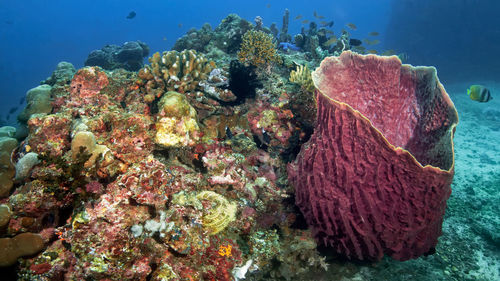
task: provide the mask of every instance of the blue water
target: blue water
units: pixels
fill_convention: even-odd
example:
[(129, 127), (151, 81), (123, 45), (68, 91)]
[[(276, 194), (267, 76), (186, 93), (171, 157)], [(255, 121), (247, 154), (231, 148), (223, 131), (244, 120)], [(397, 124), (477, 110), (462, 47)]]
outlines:
[[(230, 13), (235, 13), (252, 22), (256, 16), (261, 16), (266, 27), (275, 21), (280, 29), (285, 7), (290, 10), (290, 34), (299, 33), (302, 19), (313, 20), (313, 10), (324, 16), (326, 21), (335, 20), (333, 29), (338, 33), (349, 22), (355, 23), (359, 28), (352, 32), (352, 37), (362, 39), (371, 31), (381, 32), (379, 50), (392, 49), (407, 53), (411, 64), (437, 66), (441, 81), (484, 79), (497, 76), (500, 68), (500, 57), (494, 55), (498, 50), (500, 42), (500, 26), (499, 21), (500, 1), (488, 0), (477, 1), (467, 0), (446, 1), (416, 0), (286, 1), (255, 0), (251, 1), (224, 1), (220, 0), (204, 1), (168, 1), (164, 0), (138, 1), (129, 0), (117, 1), (71, 1), (65, 0), (43, 1), (36, 0), (18, 1), (0, 0), (0, 96), (2, 100), (0, 107), (0, 118), (4, 119), (8, 110), (19, 103), (19, 99), (30, 89), (49, 76), (59, 61), (68, 61), (80, 68), (90, 52), (107, 44), (120, 45), (127, 41), (141, 40), (149, 45), (152, 52), (169, 50), (177, 39), (193, 27), (198, 28), (207, 21), (214, 28)], [(138, 14), (133, 20), (125, 19), (132, 9)], [(21, 107), (10, 117), (9, 124), (14, 122)], [(299, 20), (293, 20), (299, 14), (305, 16)]]

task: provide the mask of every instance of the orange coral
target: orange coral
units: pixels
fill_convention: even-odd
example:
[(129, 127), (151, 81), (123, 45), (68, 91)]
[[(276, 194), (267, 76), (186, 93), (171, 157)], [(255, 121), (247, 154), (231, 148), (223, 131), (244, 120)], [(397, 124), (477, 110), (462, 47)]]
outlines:
[(244, 34), (242, 39), (243, 41), (241, 45), (240, 50), (238, 53), (238, 57), (241, 62), (253, 65), (259, 67), (268, 66), (272, 63), (281, 63), (281, 59), (276, 50), (275, 44), (273, 43), (272, 36), (265, 33), (261, 31), (250, 30)]

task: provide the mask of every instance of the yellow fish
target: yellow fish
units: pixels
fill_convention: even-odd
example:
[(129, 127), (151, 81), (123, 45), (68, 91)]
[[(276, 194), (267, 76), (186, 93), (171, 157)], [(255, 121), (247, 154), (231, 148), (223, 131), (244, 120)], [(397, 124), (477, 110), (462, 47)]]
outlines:
[(336, 43), (337, 42), (337, 38), (334, 36), (332, 36), (329, 40), (323, 43), (324, 48), (325, 47), (329, 47), (331, 45)]
[(304, 20), (300, 23), (305, 24), (309, 23), (309, 20)]
[(352, 30), (356, 30), (357, 28), (357, 26), (352, 23), (347, 23), (346, 26)]
[(379, 32), (373, 31), (374, 32), (370, 32), (369, 35), (370, 36), (378, 36), (379, 34)]
[(298, 20), (302, 18), (302, 14), (301, 16), (300, 14), (296, 16), (295, 19), (296, 20)]
[(377, 54), (378, 52), (377, 51), (372, 49), (373, 50), (368, 50), (367, 53), (372, 54)]
[(481, 85), (473, 85), (468, 89), (467, 90), (467, 95), (469, 95), (470, 99), (475, 101), (482, 102), (487, 102), (491, 100), (492, 98), (490, 91), (490, 90), (485, 87)]

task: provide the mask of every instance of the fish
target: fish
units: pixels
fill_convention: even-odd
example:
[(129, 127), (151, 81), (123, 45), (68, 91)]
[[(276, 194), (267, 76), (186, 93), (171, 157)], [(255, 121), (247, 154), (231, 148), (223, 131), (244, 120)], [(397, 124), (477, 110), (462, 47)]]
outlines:
[(267, 5), (266, 3), (266, 8), (271, 8), (271, 4), (269, 2)]
[(379, 34), (379, 32), (373, 31), (374, 32), (370, 32), (369, 35), (370, 36), (378, 36)]
[(389, 56), (396, 55), (396, 51), (392, 49), (388, 49), (390, 50), (385, 50), (385, 51), (380, 54), (384, 56)]
[(362, 41), (358, 39), (350, 38), (349, 40), (349, 44), (352, 46), (360, 46), (362, 43)]
[(164, 36), (163, 39), (165, 41), (168, 39)]
[(374, 39), (376, 40), (364, 39), (363, 38), (363, 42), (367, 45), (375, 45), (380, 43), (380, 40)]
[(131, 19), (135, 18), (136, 14), (136, 12), (135, 11), (131, 11), (126, 17), (126, 19)]
[(300, 23), (305, 24), (309, 23), (309, 20), (304, 20)]
[(375, 50), (371, 49), (372, 50), (368, 50), (367, 53), (371, 54), (375, 54), (379, 53)]
[(334, 21), (326, 22), (328, 21), (321, 21), (320, 24), (322, 27), (332, 27), (334, 25)]
[(19, 105), (22, 105), (25, 101), (25, 96), (22, 96), (19, 101)]
[(331, 37), (330, 38), (330, 39), (323, 43), (324, 48), (325, 47), (328, 47), (336, 43), (337, 43), (338, 39), (334, 36), (333, 36)]
[(232, 139), (233, 138), (233, 134), (228, 126), (226, 126), (225, 129), (225, 134), (228, 139)]
[(300, 14), (296, 16), (295, 19), (296, 20), (302, 19), (303, 16)]
[(355, 24), (351, 23), (347, 23), (346, 25), (349, 29), (354, 30), (358, 29), (357, 28), (357, 26)]
[(314, 11), (313, 14), (315, 18), (319, 19), (323, 19), (326, 17), (319, 15), (318, 15), (316, 11)]
[(266, 145), (270, 145), (269, 144), (271, 140), (270, 135), (266, 132), (264, 128), (262, 128), (262, 139), (263, 143), (265, 143)]
[(467, 95), (469, 95), (470, 99), (475, 101), (482, 102), (487, 102), (493, 99), (491, 95), (490, 90), (485, 87), (481, 85), (471, 85), (469, 89), (467, 89)]
[(10, 114), (12, 114), (18, 110), (18, 107), (17, 106), (15, 107), (10, 108), (9, 113)]
[(182, 22), (181, 24), (180, 22), (178, 25), (179, 28), (182, 28), (183, 26)]

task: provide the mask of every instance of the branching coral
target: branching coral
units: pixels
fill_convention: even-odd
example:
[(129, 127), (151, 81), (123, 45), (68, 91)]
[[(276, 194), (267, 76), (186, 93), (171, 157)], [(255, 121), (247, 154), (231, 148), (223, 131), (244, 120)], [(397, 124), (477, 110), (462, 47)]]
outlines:
[(308, 69), (307, 65), (297, 65), (296, 70), (291, 71), (289, 81), (300, 85), (302, 89), (308, 92), (313, 92), (315, 88), (314, 85), (311, 74), (311, 70)]
[(277, 53), (275, 45), (272, 40), (272, 36), (265, 33), (261, 31), (250, 30), (245, 33), (243, 37), (243, 41), (241, 45), (240, 51), (238, 53), (238, 57), (241, 62), (259, 67), (269, 66), (272, 63), (281, 63), (281, 58)]
[(153, 96), (148, 98), (160, 97), (165, 91), (176, 91), (182, 93), (193, 91), (197, 89), (200, 81), (206, 80), (211, 70), (215, 68), (215, 63), (206, 59), (203, 55), (199, 54), (194, 50), (185, 50), (181, 52), (173, 51), (164, 52), (160, 55), (159, 51), (149, 58), (150, 64), (141, 69), (138, 74), (139, 79), (137, 83), (147, 94)]

